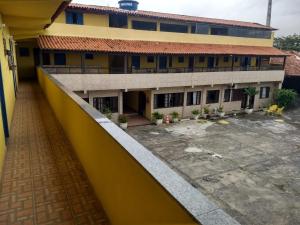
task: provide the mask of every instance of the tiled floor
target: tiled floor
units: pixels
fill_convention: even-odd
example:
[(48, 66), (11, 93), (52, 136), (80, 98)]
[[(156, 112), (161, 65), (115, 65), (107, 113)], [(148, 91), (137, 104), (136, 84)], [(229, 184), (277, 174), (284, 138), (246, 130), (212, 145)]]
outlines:
[(8, 141), (8, 148), (2, 176), (1, 192), (0, 197), (0, 225), (14, 224), (27, 225), (31, 224), (40, 225), (44, 224), (51, 225), (55, 225), (62, 224), (67, 225), (71, 224), (78, 225), (88, 224), (107, 225), (108, 223), (104, 212), (88, 182), (87, 178), (68, 141), (36, 83), (21, 83), (19, 89), (18, 98), (16, 103), (12, 127), (11, 136)]

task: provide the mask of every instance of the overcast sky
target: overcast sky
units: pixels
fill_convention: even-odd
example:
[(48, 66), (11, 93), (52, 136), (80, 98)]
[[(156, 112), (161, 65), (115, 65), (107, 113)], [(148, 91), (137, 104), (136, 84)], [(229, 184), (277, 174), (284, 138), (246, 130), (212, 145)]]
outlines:
[[(269, 0), (139, 0), (139, 9), (146, 10), (181, 14), (216, 18), (240, 20), (247, 21), (256, 22), (264, 24), (266, 23), (267, 6)], [(300, 0), (273, 0), (272, 23), (271, 22), (272, 27), (280, 29), (276, 32), (276, 36), (288, 35), (296, 33), (300, 35)], [(73, 0), (73, 2), (87, 4), (110, 6), (118, 6), (118, 0)]]

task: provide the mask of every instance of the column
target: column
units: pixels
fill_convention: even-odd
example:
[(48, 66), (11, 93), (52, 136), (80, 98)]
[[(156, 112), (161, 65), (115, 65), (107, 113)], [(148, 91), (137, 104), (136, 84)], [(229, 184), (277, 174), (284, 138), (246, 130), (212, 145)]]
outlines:
[(118, 112), (121, 116), (123, 113), (123, 92), (121, 89), (118, 94)]
[(185, 116), (186, 109), (187, 103), (187, 91), (185, 88), (184, 90), (183, 105), (182, 111), (182, 115), (181, 115), (183, 119)]

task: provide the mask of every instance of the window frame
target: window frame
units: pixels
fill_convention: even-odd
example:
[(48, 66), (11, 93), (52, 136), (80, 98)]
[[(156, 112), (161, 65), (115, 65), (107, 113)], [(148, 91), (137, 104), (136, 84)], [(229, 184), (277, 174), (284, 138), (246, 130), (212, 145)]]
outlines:
[[(220, 90), (207, 90), (206, 95), (206, 104), (218, 104), (220, 101)], [(214, 92), (219, 93), (215, 96), (217, 96), (216, 101), (209, 100), (209, 94), (210, 92)]]
[[(260, 87), (260, 99), (266, 99), (270, 98), (270, 94), (271, 88), (267, 86), (263, 86), (265, 87)], [(264, 92), (263, 90), (266, 90), (265, 95), (266, 96), (263, 96)]]
[[(106, 97), (105, 96), (101, 97), (93, 97), (93, 107), (99, 111), (99, 112), (103, 113), (105, 112), (104, 110), (108, 108), (112, 113), (118, 113), (119, 111), (119, 107), (118, 100), (119, 102), (118, 96), (110, 96)], [(108, 104), (112, 104), (108, 106), (107, 106)]]
[(223, 102), (226, 103), (231, 102), (232, 93), (232, 89), (225, 89), (224, 91), (224, 95)]
[(202, 93), (201, 91), (194, 91), (192, 92), (187, 92), (187, 98), (186, 101), (187, 99), (186, 103), (188, 107), (189, 106), (201, 105)]
[[(66, 24), (75, 25), (84, 25), (84, 14), (83, 12), (73, 11), (66, 11), (65, 14), (66, 20)], [(74, 16), (76, 16), (76, 20), (75, 22)]]
[[(183, 92), (180, 92), (176, 93), (168, 93), (158, 94), (154, 94), (154, 104), (153, 108), (156, 109), (170, 108), (183, 107), (184, 101), (184, 94)], [(158, 97), (159, 99), (160, 97), (159, 101), (161, 101), (162, 102), (158, 102)]]

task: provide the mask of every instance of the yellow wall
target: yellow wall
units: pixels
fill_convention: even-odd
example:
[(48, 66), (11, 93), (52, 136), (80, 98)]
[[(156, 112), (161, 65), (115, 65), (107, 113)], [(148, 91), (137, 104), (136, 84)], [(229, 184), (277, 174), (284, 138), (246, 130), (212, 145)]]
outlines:
[[(18, 72), (20, 79), (29, 79), (34, 78), (36, 73), (35, 69), (34, 60), (34, 53), (33, 49), (38, 47), (37, 46), (36, 40), (30, 40), (28, 41), (18, 42), (17, 49), (17, 54), (16, 52), (17, 57), (18, 67)], [(29, 49), (30, 55), (27, 57), (21, 57), (19, 54), (19, 48), (21, 47), (25, 47)]]
[[(130, 156), (126, 150), (92, 118), (75, 102), (39, 69), (38, 74), (40, 85), (44, 92), (56, 116), (73, 146), (88, 176), (91, 183), (107, 214), (112, 225), (133, 225), (186, 224), (197, 224), (194, 220), (170, 194), (137, 162)], [(85, 130), (89, 132), (81, 132)]]
[[(2, 28), (2, 32), (0, 32), (0, 57), (2, 76), (4, 89), (5, 97), (6, 108), (7, 114), (8, 125), (10, 129), (10, 127), (13, 115), (14, 108), (15, 102), (15, 96), (14, 85), (13, 74), (11, 70), (9, 69), (8, 60), (8, 56), (4, 54), (4, 51), (3, 38), (5, 38), (7, 47), (9, 50), (9, 37), (10, 37), (8, 28), (6, 27)], [(0, 27), (2, 24), (1, 18), (0, 17)], [(15, 54), (15, 52), (12, 53)]]
[(51, 25), (45, 32), (46, 35), (69, 36), (89, 37), (96, 38), (118, 39), (129, 40), (134, 40), (157, 41), (168, 42), (191, 43), (216, 44), (235, 45), (258, 46), (264, 46), (273, 47), (273, 39), (246, 38), (240, 37), (221, 36), (213, 35), (207, 35), (184, 33), (159, 32), (155, 31), (147, 31), (128, 29), (117, 28), (103, 27), (98, 26), (96, 30), (94, 26), (90, 26), (86, 25), (82, 26), (78, 25), (70, 25), (56, 22)]
[(1, 110), (1, 105), (0, 107), (0, 179), (1, 181), (1, 177), (2, 171), (3, 163), (5, 155), (6, 148), (5, 143), (5, 137), (3, 127), (3, 123), (1, 113), (2, 113)]

